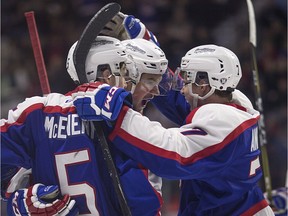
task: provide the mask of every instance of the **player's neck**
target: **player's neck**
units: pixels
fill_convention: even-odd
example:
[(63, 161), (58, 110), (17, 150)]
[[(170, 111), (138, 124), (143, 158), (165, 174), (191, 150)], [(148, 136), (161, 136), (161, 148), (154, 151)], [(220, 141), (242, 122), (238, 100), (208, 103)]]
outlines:
[(215, 94), (212, 94), (211, 96), (204, 100), (203, 99), (203, 104), (215, 103), (224, 104), (230, 103), (230, 100), (229, 99), (225, 97), (221, 97)]

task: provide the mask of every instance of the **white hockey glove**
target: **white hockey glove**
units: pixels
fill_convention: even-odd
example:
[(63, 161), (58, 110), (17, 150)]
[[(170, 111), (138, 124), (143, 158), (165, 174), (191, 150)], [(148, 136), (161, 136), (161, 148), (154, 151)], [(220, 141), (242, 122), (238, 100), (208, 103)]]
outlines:
[[(272, 198), (273, 202), (271, 206), (273, 211), (275, 215), (276, 216), (287, 216), (288, 210), (288, 189), (287, 187), (283, 187), (273, 190), (272, 191)], [(264, 193), (264, 195), (269, 204), (271, 204), (267, 198), (267, 193)]]
[(132, 106), (132, 97), (131, 93), (126, 91), (122, 88), (112, 87), (106, 84), (104, 84), (99, 86), (95, 89), (91, 88), (87, 88), (87, 91), (81, 91), (73, 93), (72, 96), (74, 105), (80, 118), (84, 120), (99, 121), (105, 120), (112, 121), (116, 120), (121, 110), (123, 105)]
[(108, 36), (116, 38), (120, 40), (132, 39), (137, 38), (143, 38), (147, 40), (149, 40), (153, 42), (158, 46), (159, 46), (157, 39), (151, 31), (147, 30), (147, 29), (143, 23), (132, 15), (127, 15), (120, 12), (115, 16), (113, 17), (111, 21), (107, 23), (103, 30), (99, 33), (102, 35)]
[(36, 184), (26, 189), (22, 189), (18, 190), (12, 194), (8, 200), (7, 207), (7, 212), (9, 216), (18, 216), (22, 215), (39, 216), (71, 216), (78, 215), (78, 210), (75, 204), (75, 200), (71, 200), (70, 195), (65, 195), (61, 198), (58, 198), (59, 193), (59, 189), (57, 185), (45, 186), (42, 184)]

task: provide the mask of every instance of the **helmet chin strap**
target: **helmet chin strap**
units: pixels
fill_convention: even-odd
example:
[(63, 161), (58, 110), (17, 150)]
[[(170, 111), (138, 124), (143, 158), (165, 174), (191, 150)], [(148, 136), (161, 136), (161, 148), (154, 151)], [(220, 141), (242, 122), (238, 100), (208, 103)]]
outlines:
[(192, 92), (192, 83), (187, 84), (189, 85), (189, 94), (193, 99), (193, 103), (191, 108), (193, 109), (197, 107), (198, 105), (198, 100), (204, 100), (211, 96), (215, 91), (215, 87), (211, 87), (210, 91), (205, 95), (203, 96), (199, 96), (199, 95)]
[(114, 76), (115, 78), (115, 85), (118, 86), (120, 85), (120, 76)]
[(133, 94), (135, 90), (136, 85), (133, 83), (131, 87), (130, 93), (131, 92)]

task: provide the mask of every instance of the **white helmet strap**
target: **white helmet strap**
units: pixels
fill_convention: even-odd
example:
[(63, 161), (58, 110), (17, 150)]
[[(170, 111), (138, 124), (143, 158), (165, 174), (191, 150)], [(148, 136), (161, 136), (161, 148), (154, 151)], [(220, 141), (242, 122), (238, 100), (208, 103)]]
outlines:
[(120, 76), (114, 76), (115, 78), (115, 82), (116, 84), (114, 85), (119, 86), (120, 84)]
[(210, 91), (205, 95), (203, 97), (199, 96), (198, 96), (200, 100), (204, 100), (211, 96), (215, 91), (215, 87), (211, 87)]
[(131, 92), (133, 94), (135, 90), (136, 84), (132, 83)]
[[(210, 91), (205, 95), (203, 96), (199, 96), (199, 94), (197, 94), (193, 93), (192, 88), (192, 83), (189, 83), (188, 85), (189, 89), (189, 93), (190, 95), (193, 99), (193, 106), (194, 108), (197, 107), (198, 99), (203, 100), (204, 100), (211, 96), (215, 91), (215, 87), (211, 87)], [(195, 102), (195, 106), (194, 104)]]

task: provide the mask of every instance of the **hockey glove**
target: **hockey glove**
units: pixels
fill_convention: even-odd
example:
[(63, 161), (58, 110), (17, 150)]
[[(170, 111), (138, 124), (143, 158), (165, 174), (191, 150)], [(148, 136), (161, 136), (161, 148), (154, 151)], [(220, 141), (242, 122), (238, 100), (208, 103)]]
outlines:
[(45, 186), (42, 184), (36, 184), (26, 189), (22, 189), (18, 190), (12, 194), (8, 200), (7, 207), (7, 212), (9, 216), (16, 216), (23, 215), (38, 216), (36, 215), (47, 216), (57, 215), (62, 216), (71, 216), (78, 215), (78, 210), (75, 204), (75, 200), (71, 200), (70, 195), (65, 195), (61, 198), (62, 199), (58, 198), (59, 192), (58, 186), (53, 185), (49, 186)]
[[(282, 187), (274, 190), (272, 190), (272, 200), (273, 202), (271, 206), (275, 215), (276, 216), (287, 216), (288, 210), (287, 200), (288, 198), (288, 188), (286, 187)], [(264, 196), (267, 197), (267, 193), (265, 193)], [(269, 204), (269, 200), (267, 200)]]
[(154, 42), (158, 47), (159, 45), (157, 39), (151, 31), (147, 30), (147, 29), (143, 23), (132, 15), (126, 15), (120, 12), (118, 14), (113, 17), (111, 21), (107, 23), (103, 30), (101, 30), (100, 34), (103, 35), (113, 37), (122, 40), (138, 38), (142, 38)]
[(121, 110), (123, 105), (127, 105), (132, 108), (132, 97), (131, 93), (126, 91), (122, 88), (112, 87), (106, 84), (103, 84), (93, 91), (89, 91), (73, 93), (72, 96), (77, 112), (80, 118), (84, 120), (97, 121), (105, 120), (112, 121), (116, 120)]

